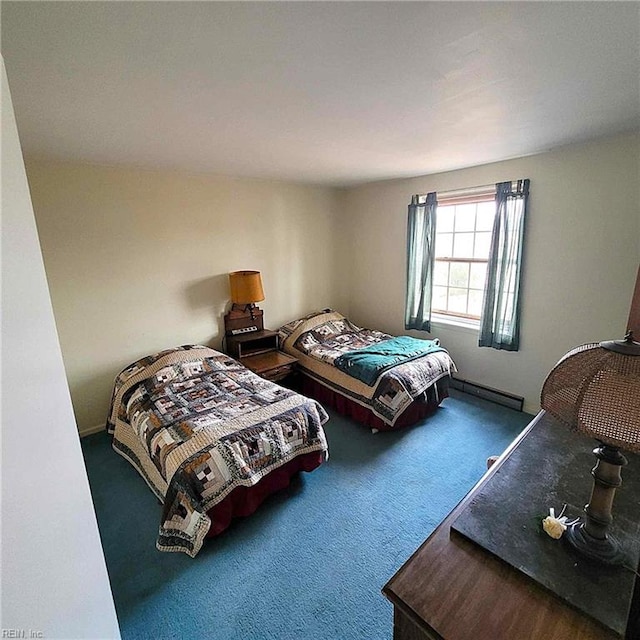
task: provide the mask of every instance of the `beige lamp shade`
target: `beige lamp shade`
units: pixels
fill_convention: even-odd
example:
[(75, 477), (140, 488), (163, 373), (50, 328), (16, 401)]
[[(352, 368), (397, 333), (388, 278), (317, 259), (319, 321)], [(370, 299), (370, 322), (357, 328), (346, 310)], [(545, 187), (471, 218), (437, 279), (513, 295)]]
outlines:
[(576, 348), (567, 353), (556, 365), (545, 380), (541, 395), (541, 406), (558, 420), (572, 428), (611, 446), (634, 452), (640, 452), (640, 355), (634, 355), (638, 350), (631, 339), (626, 342), (587, 344)]
[(231, 297), (232, 302), (236, 304), (252, 304), (264, 300), (265, 298), (263, 290), (260, 271), (243, 270), (229, 273), (229, 277)]

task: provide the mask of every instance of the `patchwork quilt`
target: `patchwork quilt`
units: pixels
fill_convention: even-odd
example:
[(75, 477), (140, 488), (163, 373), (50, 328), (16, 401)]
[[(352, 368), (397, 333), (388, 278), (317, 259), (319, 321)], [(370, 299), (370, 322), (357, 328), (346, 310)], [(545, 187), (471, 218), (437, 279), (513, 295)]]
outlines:
[(429, 341), (423, 341), (429, 354), (407, 359), (386, 369), (369, 384), (340, 370), (335, 364), (344, 360), (345, 354), (360, 350), (366, 351), (392, 339), (391, 335), (378, 331), (359, 327), (338, 312), (327, 309), (293, 321), (281, 327), (279, 333), (281, 348), (299, 359), (299, 364), (307, 375), (369, 408), (391, 427), (414, 400), (426, 399), (428, 390), (437, 390), (435, 383), (457, 369), (447, 351)]
[(193, 557), (198, 553), (211, 523), (206, 512), (237, 487), (254, 485), (270, 472), (300, 455), (318, 451), (327, 459), (327, 442), (322, 426), (329, 417), (317, 402), (261, 378), (232, 358), (214, 350), (200, 345), (187, 345), (161, 352), (137, 361), (122, 371), (116, 378), (107, 425), (108, 432), (113, 435), (113, 448), (133, 464), (164, 506), (156, 546), (163, 551), (182, 551)]

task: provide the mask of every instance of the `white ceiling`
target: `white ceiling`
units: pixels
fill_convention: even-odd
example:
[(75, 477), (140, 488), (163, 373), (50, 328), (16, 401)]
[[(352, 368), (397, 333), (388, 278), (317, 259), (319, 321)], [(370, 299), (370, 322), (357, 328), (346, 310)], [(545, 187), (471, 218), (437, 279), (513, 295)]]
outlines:
[(2, 46), (22, 143), (26, 154), (107, 164), (124, 164), (340, 185), (438, 172), (540, 152), (558, 146), (640, 128), (640, 2), (168, 2), (1, 2)]

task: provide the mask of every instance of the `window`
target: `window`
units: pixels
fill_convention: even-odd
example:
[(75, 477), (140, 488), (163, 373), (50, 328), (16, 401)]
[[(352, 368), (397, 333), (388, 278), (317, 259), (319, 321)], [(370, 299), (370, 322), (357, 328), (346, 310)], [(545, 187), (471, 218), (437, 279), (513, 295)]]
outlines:
[(521, 286), (525, 222), (527, 216), (530, 179), (521, 179), (516, 181), (502, 182), (490, 187), (438, 194), (434, 192), (412, 196), (408, 211), (407, 234), (407, 269), (404, 328), (430, 332), (432, 312), (435, 318), (451, 323), (464, 322), (479, 329), (478, 346), (515, 351), (519, 349)]
[(495, 212), (495, 189), (485, 189), (464, 195), (448, 194), (438, 194), (436, 222), (434, 267), (432, 301), (431, 307), (434, 314), (467, 320), (476, 325), (480, 321)]

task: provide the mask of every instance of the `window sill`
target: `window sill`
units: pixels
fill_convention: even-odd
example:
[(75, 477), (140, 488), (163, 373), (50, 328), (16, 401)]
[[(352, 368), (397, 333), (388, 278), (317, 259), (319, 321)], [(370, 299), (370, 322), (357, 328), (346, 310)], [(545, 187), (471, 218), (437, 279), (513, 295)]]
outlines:
[(462, 330), (466, 332), (477, 334), (479, 331), (479, 321), (467, 320), (460, 318), (450, 317), (437, 314), (432, 314), (431, 321), (432, 328), (434, 327), (438, 328)]

